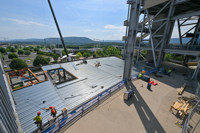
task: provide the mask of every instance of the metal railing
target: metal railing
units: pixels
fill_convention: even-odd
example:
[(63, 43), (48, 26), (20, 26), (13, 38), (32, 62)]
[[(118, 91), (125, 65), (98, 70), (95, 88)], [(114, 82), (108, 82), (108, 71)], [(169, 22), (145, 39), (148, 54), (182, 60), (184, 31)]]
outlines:
[[(190, 121), (195, 113), (200, 111), (199, 108), (200, 104), (200, 100), (198, 100), (192, 111), (189, 113), (183, 125), (182, 129), (182, 133), (186, 133), (190, 132), (191, 128), (190, 130)], [(196, 124), (198, 124), (197, 122)]]
[[(62, 117), (62, 114), (61, 114), (57, 117), (55, 122), (49, 126), (48, 123), (44, 124), (43, 127), (46, 126), (48, 126), (42, 131), (40, 132), (45, 133), (53, 133), (58, 132), (64, 128), (62, 127), (67, 128), (83, 116), (89, 112), (100, 104), (108, 98), (118, 90), (122, 89), (125, 82), (125, 80), (122, 81), (116, 84), (110, 88), (106, 90), (94, 97), (82, 104), (77, 107), (73, 110), (66, 115), (68, 116)], [(39, 129), (38, 129), (33, 132), (39, 132)], [(133, 78), (133, 80), (135, 79), (137, 78)]]
[[(170, 44), (166, 46), (165, 45), (165, 49), (181, 50), (185, 50), (196, 51), (200, 51), (200, 45), (184, 45), (180, 46), (182, 45), (176, 45)], [(144, 48), (151, 48), (151, 45), (147, 43), (141, 43), (140, 45), (141, 49)], [(139, 44), (136, 44), (137, 47), (139, 47)]]
[[(82, 104), (77, 106), (77, 107), (67, 114), (64, 118), (62, 113), (60, 114), (56, 117), (56, 121), (53, 124), (49, 125), (49, 123), (45, 123), (43, 126), (44, 130), (40, 132), (45, 133), (53, 133), (58, 132), (62, 130), (67, 128), (74, 123), (83, 116), (92, 110), (108, 98), (121, 89), (122, 89), (126, 81), (124, 80), (120, 82), (111, 87), (99, 94), (93, 97), (87, 101)], [(144, 74), (151, 74), (159, 70), (157, 69), (159, 68), (154, 68), (153, 70), (149, 71), (148, 71)], [(136, 77), (132, 77), (132, 80), (136, 80), (137, 79)], [(36, 129), (36, 130), (32, 132), (39, 132), (39, 129)]]

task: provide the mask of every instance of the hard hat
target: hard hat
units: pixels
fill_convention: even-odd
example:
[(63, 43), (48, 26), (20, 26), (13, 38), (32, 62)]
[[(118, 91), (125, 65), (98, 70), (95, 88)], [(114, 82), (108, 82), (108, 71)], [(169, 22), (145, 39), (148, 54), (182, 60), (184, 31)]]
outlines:
[(37, 112), (37, 115), (40, 115), (41, 113), (42, 112)]
[(49, 109), (52, 109), (52, 106), (49, 106)]

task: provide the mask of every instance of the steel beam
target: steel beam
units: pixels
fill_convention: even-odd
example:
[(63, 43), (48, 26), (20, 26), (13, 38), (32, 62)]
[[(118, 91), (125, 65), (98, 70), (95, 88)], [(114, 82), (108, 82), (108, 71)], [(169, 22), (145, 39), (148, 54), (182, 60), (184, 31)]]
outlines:
[(127, 44), (125, 52), (125, 61), (124, 72), (123, 79), (126, 80), (131, 80), (132, 66), (133, 62), (134, 50), (134, 45), (136, 44), (137, 32), (138, 25), (139, 21), (139, 17), (141, 6), (140, 8), (141, 2), (140, 0), (135, 0), (135, 1), (130, 3), (131, 7), (130, 12), (129, 27), (128, 34)]
[(181, 34), (180, 21), (181, 20), (177, 19), (178, 28), (179, 38), (180, 44), (182, 47), (182, 38)]
[[(56, 17), (54, 13), (53, 8), (51, 4), (50, 0), (48, 0), (49, 5), (54, 19), (58, 32), (63, 46), (65, 52), (67, 56), (68, 57), (69, 57), (68, 54), (64, 41), (63, 37), (58, 24)], [(67, 59), (68, 61), (68, 58)]]
[(191, 45), (194, 45), (197, 38), (195, 37), (197, 36), (200, 29), (200, 17), (197, 22), (196, 29), (195, 27), (194, 35), (191, 41)]
[(144, 27), (145, 23), (145, 17), (146, 15), (144, 13), (142, 24), (141, 36), (140, 37), (139, 47), (137, 55), (136, 65), (138, 63), (140, 52), (140, 48), (142, 40)]
[(150, 24), (151, 26), (151, 24), (149, 16), (148, 9), (146, 9), (147, 18), (148, 22), (148, 26), (150, 35), (150, 38), (149, 36), (151, 43), (152, 51), (154, 62), (155, 68), (156, 66), (156, 60), (154, 48), (153, 40), (152, 35), (153, 37), (152, 32)]
[[(129, 3), (128, 7), (128, 11), (127, 18), (128, 23), (126, 24), (129, 24), (130, 14), (130, 9), (131, 5)], [(126, 26), (126, 34), (125, 34), (127, 38), (128, 34), (128, 30), (129, 28), (130, 27)], [(124, 51), (126, 49), (127, 41), (125, 38)], [(123, 54), (124, 56), (124, 53)]]
[(165, 3), (165, 6), (161, 8), (157, 14), (152, 18), (152, 20), (156, 18), (166, 7), (170, 4), (170, 0), (166, 5)]
[(159, 67), (163, 59), (164, 52), (163, 50), (164, 46), (168, 43), (171, 36), (171, 33), (169, 32), (172, 32), (171, 27), (172, 29), (172, 25), (173, 21), (172, 23), (171, 18), (172, 17), (175, 11), (175, 5), (174, 7), (175, 1), (176, 0), (172, 0), (170, 6), (167, 19), (165, 28), (164, 33), (162, 40), (161, 46), (160, 49), (157, 63), (156, 67)]
[(166, 23), (165, 21), (161, 26), (160, 24), (160, 27), (155, 30), (157, 31), (153, 31), (155, 32), (151, 35), (154, 36)]
[(182, 18), (186, 18), (194, 16), (200, 16), (200, 11), (193, 11), (195, 12), (191, 12), (178, 15), (171, 18), (171, 20), (182, 19)]
[(192, 78), (193, 79), (195, 79), (196, 78), (200, 68), (200, 59), (197, 66), (197, 67), (194, 72)]

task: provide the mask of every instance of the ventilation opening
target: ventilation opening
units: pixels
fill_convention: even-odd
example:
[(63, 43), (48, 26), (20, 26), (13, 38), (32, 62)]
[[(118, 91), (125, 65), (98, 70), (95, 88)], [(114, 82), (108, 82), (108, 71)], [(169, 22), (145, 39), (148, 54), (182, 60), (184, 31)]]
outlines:
[(52, 80), (56, 85), (67, 82), (77, 79), (77, 77), (72, 74), (64, 69), (62, 68), (57, 68), (59, 69), (54, 69), (46, 71), (48, 72), (48, 74)]

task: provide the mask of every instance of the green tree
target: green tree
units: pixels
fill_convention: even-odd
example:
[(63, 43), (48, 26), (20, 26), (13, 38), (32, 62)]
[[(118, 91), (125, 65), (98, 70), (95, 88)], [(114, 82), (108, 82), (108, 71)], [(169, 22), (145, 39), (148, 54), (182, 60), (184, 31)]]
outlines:
[(95, 52), (96, 56), (97, 57), (104, 57), (104, 52), (100, 50), (98, 50)]
[(23, 53), (26, 55), (27, 55), (27, 56), (31, 54), (31, 52), (27, 50)]
[(9, 65), (11, 69), (17, 69), (18, 70), (23, 69), (28, 67), (28, 66), (25, 61), (21, 60), (23, 59), (14, 58)]
[(97, 56), (96, 52), (94, 53), (93, 54), (93, 58), (96, 58)]
[(5, 58), (2, 52), (0, 52), (2, 58), (4, 61)]
[(82, 54), (84, 55), (82, 56), (87, 58), (91, 56), (91, 53), (88, 51), (86, 51)]
[(13, 46), (16, 48), (14, 49), (18, 49), (19, 48), (18, 45)]
[(84, 56), (80, 53), (82, 52), (78, 52), (76, 55), (77, 60), (78, 59)]
[(11, 48), (13, 47), (9, 46), (7, 47), (6, 48), (6, 52), (11, 52)]
[(59, 56), (55, 54), (54, 56), (53, 54), (53, 58), (56, 63), (57, 61)]
[(0, 47), (0, 51), (1, 53), (5, 53), (6, 51), (6, 49), (2, 47)]
[(34, 67), (35, 66), (39, 66), (41, 63), (41, 65), (45, 65), (49, 63), (48, 60), (48, 59), (38, 55), (38, 57), (37, 55), (33, 62)]
[(8, 56), (9, 59), (19, 58), (17, 57), (19, 56), (14, 53), (10, 53)]
[(62, 56), (66, 55), (65, 51), (63, 49), (62, 52)]
[(24, 51), (20, 49), (19, 51), (18, 49), (18, 55), (23, 55), (24, 53)]
[(34, 48), (35, 53), (36, 52), (39, 51), (39, 48)]
[(30, 47), (24, 47), (23, 50), (27, 50), (30, 51)]
[(16, 49), (12, 47), (11, 47), (10, 51), (12, 52), (16, 52)]

